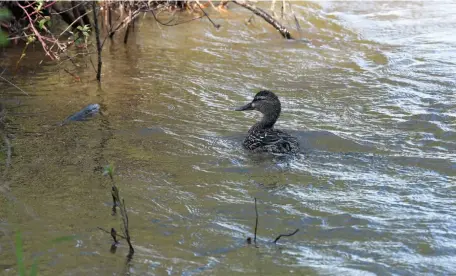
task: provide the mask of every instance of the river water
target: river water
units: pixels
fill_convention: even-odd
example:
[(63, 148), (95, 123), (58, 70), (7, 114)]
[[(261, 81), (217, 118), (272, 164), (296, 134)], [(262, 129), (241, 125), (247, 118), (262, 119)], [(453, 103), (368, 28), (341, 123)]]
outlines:
[[(222, 26), (218, 31), (205, 19), (174, 27), (158, 26), (151, 17), (141, 18), (125, 46), (122, 34), (104, 46), (102, 85), (98, 88), (92, 66), (85, 58), (76, 59), (79, 68), (68, 62), (58, 66), (52, 62), (38, 63), (43, 53), (30, 49), (13, 81), (31, 96), (27, 96), (2, 82), (1, 92), (14, 126), (12, 165), (5, 177), (0, 196), (0, 268), (5, 275), (16, 275), (15, 232), (22, 232), (25, 263), (29, 270), (35, 257), (41, 275), (229, 275), (234, 272), (246, 275), (391, 275), (456, 274), (456, 14), (456, 2), (293, 2), (293, 9), (301, 25), (301, 34), (289, 16), (284, 21), (298, 40), (286, 41), (259, 17), (246, 25), (250, 12), (230, 4), (229, 13), (213, 14), (213, 20)], [(280, 96), (283, 112), (276, 126), (299, 137), (302, 153), (290, 158), (248, 154), (240, 144), (248, 129), (260, 116), (254, 112), (234, 112), (234, 108), (249, 101), (259, 89), (270, 89)], [(119, 218), (111, 215), (110, 181), (101, 175), (100, 167), (110, 163), (115, 167), (114, 178), (127, 207), (133, 244), (136, 251), (131, 262), (126, 262), (128, 247), (123, 239), (115, 254), (110, 253), (111, 237), (96, 227), (121, 231)], [(90, 103), (100, 103), (103, 114), (88, 121), (56, 126), (58, 122)], [(1, 64), (12, 72), (22, 49), (9, 49)], [(246, 245), (246, 237), (253, 237), (255, 221), (254, 196), (258, 201), (259, 217), (257, 247)], [(274, 237), (298, 229), (299, 233), (273, 244)], [(80, 77), (81, 81), (68, 74), (65, 69)], [(75, 239), (60, 238), (73, 235)]]

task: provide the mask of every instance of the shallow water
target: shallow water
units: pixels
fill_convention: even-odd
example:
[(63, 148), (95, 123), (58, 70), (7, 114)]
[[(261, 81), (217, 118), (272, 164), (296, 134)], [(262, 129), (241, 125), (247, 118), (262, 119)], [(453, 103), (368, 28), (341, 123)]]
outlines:
[[(25, 261), (29, 269), (35, 256), (41, 275), (104, 275), (129, 273), (137, 275), (227, 275), (235, 272), (248, 275), (274, 275), (294, 273), (302, 275), (386, 275), (453, 274), (456, 270), (456, 99), (454, 95), (456, 84), (456, 4), (452, 2), (306, 2), (292, 4), (303, 31), (292, 30), (298, 41), (285, 41), (258, 17), (247, 27), (248, 12), (231, 5), (231, 14), (213, 17), (223, 27), (216, 31), (206, 19), (171, 28), (157, 26), (150, 17), (141, 19), (127, 45), (123, 45), (121, 36), (104, 47), (102, 87), (97, 88), (92, 67), (81, 58), (79, 70), (70, 64), (59, 67), (49, 61), (37, 66), (41, 53), (29, 53), (14, 82), (31, 95), (26, 97), (13, 88), (2, 84), (2, 97), (12, 109), (10, 115), (17, 128), (13, 132), (14, 156), (0, 195), (0, 268), (5, 275), (16, 275), (14, 236), (17, 230), (23, 234)], [(283, 113), (277, 125), (298, 137), (303, 151), (296, 157), (286, 158), (246, 153), (241, 146), (242, 138), (260, 114), (233, 112), (235, 107), (245, 103), (263, 87), (276, 92), (282, 101)], [(128, 208), (131, 232), (136, 252), (131, 262), (126, 264), (127, 247), (123, 240), (115, 255), (110, 253), (111, 237), (96, 227), (121, 229), (118, 218), (111, 216), (110, 182), (98, 170), (109, 162), (115, 165), (115, 180)], [(103, 114), (90, 120), (56, 127), (59, 122), (90, 103), (100, 103)], [(258, 198), (258, 248), (245, 245), (245, 239), (253, 234), (255, 218), (253, 197)], [(13, 69), (21, 50), (6, 52), (3, 65)], [(277, 235), (294, 231), (300, 229), (296, 235), (282, 238), (277, 245), (271, 243)], [(50, 241), (67, 235), (77, 235), (75, 240), (58, 243)], [(62, 69), (66, 68), (81, 77), (80, 83)]]

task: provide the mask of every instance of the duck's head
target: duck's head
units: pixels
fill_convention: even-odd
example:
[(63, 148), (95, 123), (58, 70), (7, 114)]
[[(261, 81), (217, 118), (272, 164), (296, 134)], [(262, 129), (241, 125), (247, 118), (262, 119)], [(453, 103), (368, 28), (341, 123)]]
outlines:
[(264, 115), (273, 114), (278, 117), (280, 113), (281, 109), (281, 104), (277, 96), (271, 91), (264, 90), (257, 93), (254, 98), (251, 102), (241, 107), (234, 109), (237, 111), (256, 110), (264, 114)]
[(281, 111), (281, 104), (277, 96), (271, 91), (264, 90), (257, 93), (254, 98), (251, 102), (241, 107), (235, 109), (236, 111), (257, 110), (263, 114), (263, 119), (251, 127), (250, 131), (254, 131), (258, 129), (272, 128), (279, 116)]

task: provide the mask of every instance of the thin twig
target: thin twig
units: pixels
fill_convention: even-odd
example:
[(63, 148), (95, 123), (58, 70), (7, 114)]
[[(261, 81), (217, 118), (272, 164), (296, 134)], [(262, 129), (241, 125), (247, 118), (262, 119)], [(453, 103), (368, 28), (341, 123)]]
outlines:
[(92, 69), (93, 67), (95, 74), (97, 71), (95, 67), (91, 57), (89, 57), (89, 60), (92, 66)]
[(159, 20), (158, 19), (153, 9), (149, 10), (151, 11), (155, 20), (161, 25), (171, 27), (171, 26), (175, 26), (187, 23), (205, 17), (205, 15), (200, 16), (198, 17), (192, 18), (192, 19), (181, 22), (171, 24), (167, 24), (172, 21), (171, 19), (168, 23), (164, 23)]
[(102, 66), (101, 51), (102, 50), (101, 46), (99, 29), (98, 22), (98, 18), (96, 8), (97, 2), (95, 1), (91, 3), (93, 8), (92, 11), (93, 11), (94, 23), (96, 38), (97, 49), (98, 57), (98, 64), (97, 73), (96, 77), (99, 83), (101, 80), (101, 70)]
[(109, 28), (111, 31), (112, 27), (112, 14), (111, 7), (109, 4), (107, 8), (108, 10), (108, 14)]
[(282, 237), (287, 237), (295, 235), (299, 230), (300, 229), (296, 229), (294, 232), (287, 234), (282, 234), (277, 237), (273, 242), (273, 243), (277, 243), (278, 240)]
[(4, 142), (6, 149), (6, 157), (5, 170), (3, 174), (4, 178), (5, 177), (11, 164), (11, 157), (12, 153), (11, 148), (11, 143), (6, 133), (2, 133), (3, 135)]
[(119, 191), (113, 182), (112, 191), (113, 199), (115, 199), (116, 203), (120, 210), (122, 219), (123, 225), (122, 229), (126, 238), (127, 242), (129, 245), (129, 253), (128, 255), (130, 259), (133, 254), (134, 254), (134, 249), (131, 243), (131, 238), (129, 232), (129, 221), (126, 208), (125, 205), (125, 201), (120, 199)]
[(200, 5), (197, 5), (199, 8), (204, 14), (217, 30), (218, 28), (219, 30), (220, 26), (219, 24), (215, 24), (206, 12), (202, 9)]
[(132, 257), (134, 253), (134, 249), (131, 243), (129, 232), (129, 221), (128, 216), (126, 211), (125, 202), (123, 198), (122, 203), (124, 211), (126, 226), (125, 230), (125, 234), (127, 238), (127, 241), (129, 245), (129, 253), (128, 257), (130, 258)]
[(72, 23), (67, 26), (67, 28), (62, 31), (59, 35), (59, 37), (63, 35), (65, 33), (71, 28), (73, 24), (77, 23), (80, 19), (86, 15), (87, 15), (91, 12), (93, 11), (91, 10), (90, 10), (85, 13), (81, 15), (77, 18)]
[(254, 200), (255, 206), (256, 219), (255, 223), (254, 236), (254, 243), (256, 247), (257, 227), (258, 229), (258, 216), (259, 218), (258, 214), (257, 205), (257, 200), (255, 196)]
[(47, 46), (39, 32), (36, 29), (34, 25), (34, 22), (25, 8), (18, 2), (17, 4), (24, 12), (28, 18), (29, 20), (29, 25), (37, 38), (40, 42), (47, 56), (48, 56), (53, 60), (57, 57), (52, 56), (47, 49)]
[(254, 6), (250, 4), (245, 1), (237, 0), (232, 0), (232, 2), (245, 8), (251, 11), (256, 14), (256, 15), (261, 17), (267, 22), (277, 29), (282, 36), (287, 39), (293, 39), (293, 38), (287, 28), (265, 11), (260, 8)]
[[(65, 10), (61, 11), (61, 10), (57, 12), (50, 12), (50, 14), (57, 15), (59, 15), (67, 12), (68, 11), (72, 10), (74, 8), (72, 7), (70, 8), (69, 8)], [(80, 6), (80, 5), (84, 4), (84, 2), (80, 2), (76, 7)]]
[(35, 9), (32, 13), (28, 14), (31, 16), (37, 13), (39, 13), (39, 12), (48, 8), (55, 4), (58, 1), (52, 1), (52, 2), (48, 4), (45, 6), (44, 6), (39, 10)]
[[(109, 231), (104, 229), (100, 227), (97, 227), (98, 229), (111, 235), (112, 233), (112, 231)], [(118, 238), (119, 237), (123, 239), (125, 239), (127, 238), (117, 233), (115, 234)]]
[(141, 10), (136, 10), (136, 11), (132, 13), (132, 17), (131, 20), (127, 20), (131, 18), (128, 17), (126, 18), (121, 21), (114, 30), (111, 30), (109, 31), (107, 36), (106, 36), (101, 44), (101, 47), (102, 49), (107, 39), (108, 38), (112, 38), (112, 37), (115, 33), (118, 30), (125, 24), (129, 23), (132, 19), (133, 20), (139, 15), (140, 11)]
[(80, 81), (80, 77), (76, 75), (73, 73), (72, 73), (65, 68), (63, 70), (74, 78), (75, 80)]
[(114, 228), (111, 228), (111, 233), (110, 233), (112, 238), (113, 238), (115, 244), (119, 243), (118, 242), (116, 238), (117, 234), (117, 233)]
[(294, 19), (296, 26), (297, 29), (301, 37), (302, 33), (302, 29), (299, 23), (299, 21), (295, 14), (293, 9), (292, 6), (291, 2), (289, 2), (290, 10)]
[(17, 86), (13, 83), (8, 80), (2, 76), (0, 74), (0, 78), (16, 88), (25, 94), (25, 95), (30, 96), (29, 94)]
[(254, 18), (255, 14), (252, 14), (250, 18), (248, 19), (247, 23), (250, 24)]
[[(113, 203), (112, 210), (112, 214), (113, 216), (117, 214), (117, 210), (116, 207), (118, 206), (117, 201), (115, 194), (116, 190), (114, 184), (113, 184), (111, 192)], [(113, 181), (112, 177), (111, 176), (111, 181)]]
[[(127, 25), (124, 38), (124, 44), (127, 44), (128, 38), (130, 32), (131, 24), (132, 26), (131, 19), (130, 21)], [(131, 17), (131, 15), (132, 13), (130, 9), (129, 14), (130, 19)]]

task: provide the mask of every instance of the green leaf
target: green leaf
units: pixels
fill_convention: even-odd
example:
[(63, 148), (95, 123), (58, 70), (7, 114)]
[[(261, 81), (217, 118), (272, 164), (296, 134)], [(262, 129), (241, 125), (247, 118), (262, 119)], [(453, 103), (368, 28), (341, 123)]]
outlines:
[(27, 44), (29, 44), (35, 41), (36, 39), (37, 38), (33, 35), (29, 36), (27, 36)]
[(44, 18), (40, 20), (39, 23), (39, 28), (42, 29), (43, 29), (43, 28), (47, 21), (48, 20)]
[(38, 11), (40, 11), (44, 3), (44, 0), (37, 0), (36, 3), (37, 1), (38, 5), (36, 9)]
[(23, 253), (22, 240), (21, 233), (19, 232), (17, 232), (15, 241), (16, 253), (18, 268), (18, 272), (20, 276), (25, 276), (26, 274), (26, 272), (24, 262)]
[(37, 264), (37, 258), (34, 258), (31, 268), (30, 272), (30, 276), (34, 276), (38, 275)]
[(104, 166), (104, 168), (103, 175), (106, 176), (106, 175), (110, 177), (112, 180), (113, 178), (114, 170), (114, 166), (111, 164)]

